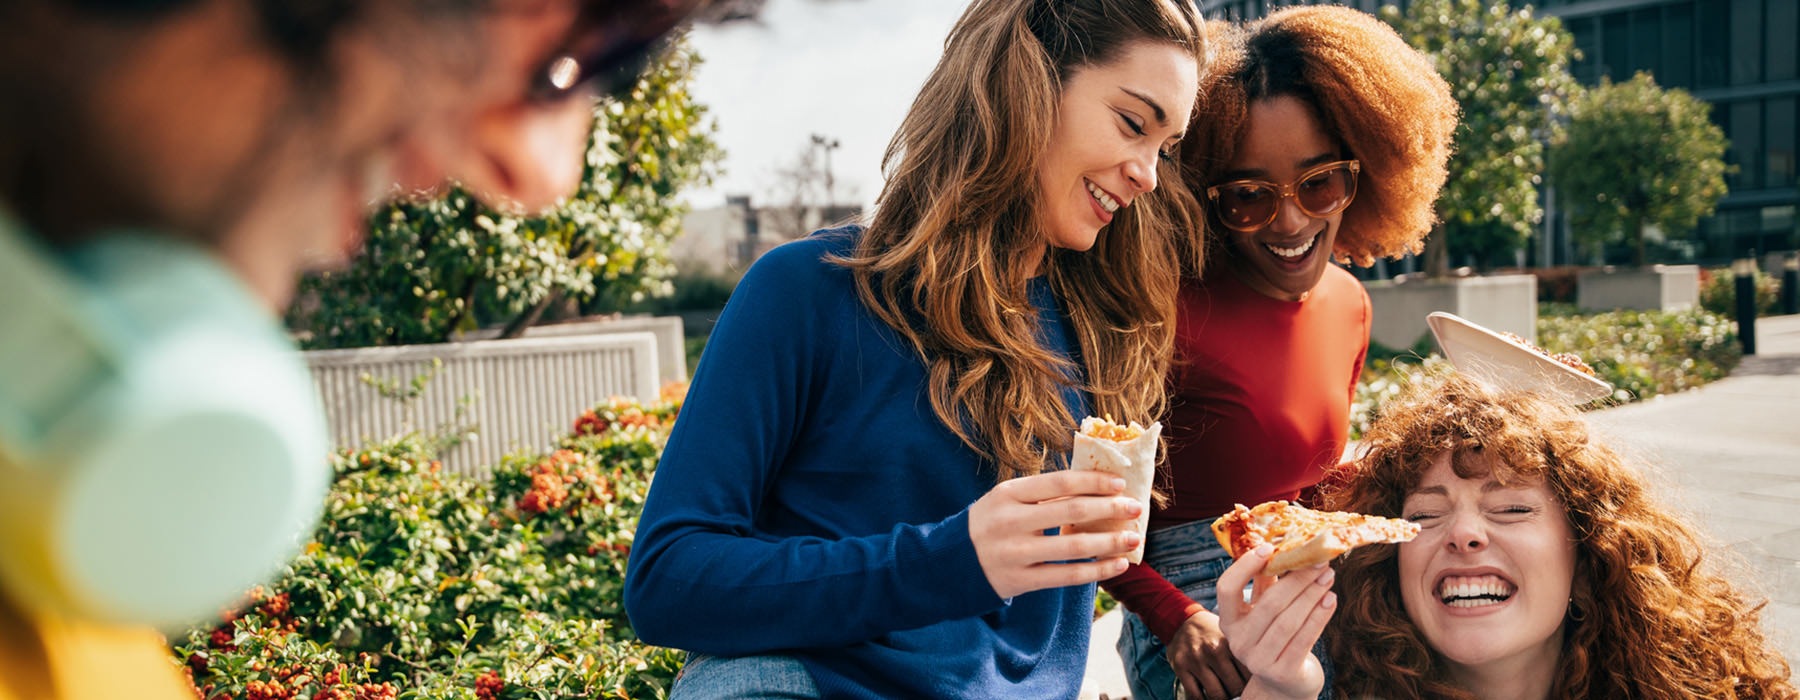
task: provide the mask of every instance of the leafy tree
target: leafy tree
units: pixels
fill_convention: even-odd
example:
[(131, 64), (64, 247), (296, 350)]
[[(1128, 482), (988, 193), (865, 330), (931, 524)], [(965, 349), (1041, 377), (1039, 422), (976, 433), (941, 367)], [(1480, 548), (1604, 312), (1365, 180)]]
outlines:
[(1724, 154), (1728, 144), (1721, 129), (1709, 119), (1710, 105), (1681, 89), (1661, 89), (1649, 74), (1639, 73), (1629, 81), (1615, 84), (1607, 79), (1572, 103), (1570, 122), (1551, 150), (1551, 169), (1559, 194), (1571, 211), (1576, 239), (1595, 248), (1622, 238), (1634, 244), (1637, 265), (1647, 263), (1644, 228), (1651, 224), (1674, 236), (1691, 231), (1700, 217), (1709, 216), (1726, 192)]
[(1523, 245), (1543, 216), (1536, 189), (1544, 165), (1543, 142), (1553, 129), (1569, 94), (1579, 88), (1568, 69), (1574, 53), (1572, 37), (1555, 17), (1536, 17), (1529, 6), (1515, 10), (1507, 3), (1476, 0), (1415, 0), (1404, 13), (1391, 6), (1382, 7), (1382, 17), (1416, 48), (1432, 57), (1462, 109), (1446, 186), (1438, 204), (1441, 225), (1427, 241), (1426, 270), (1434, 275), (1447, 272), (1449, 254), (1487, 259), (1504, 255)]
[(686, 209), (674, 197), (684, 188), (708, 182), (715, 175), (723, 153), (711, 137), (716, 127), (690, 93), (691, 77), (700, 60), (684, 41), (648, 70), (629, 100), (597, 102), (582, 184), (574, 196), (539, 216), (516, 216), (489, 209), (457, 187), (436, 198), (395, 202), (373, 215), (365, 248), (348, 269), (307, 277), (287, 318), (308, 348), (328, 348), (444, 342), (455, 332), (505, 322), (508, 335), (516, 335), (556, 302), (599, 299), (617, 305), (669, 292), (674, 269), (667, 252)]

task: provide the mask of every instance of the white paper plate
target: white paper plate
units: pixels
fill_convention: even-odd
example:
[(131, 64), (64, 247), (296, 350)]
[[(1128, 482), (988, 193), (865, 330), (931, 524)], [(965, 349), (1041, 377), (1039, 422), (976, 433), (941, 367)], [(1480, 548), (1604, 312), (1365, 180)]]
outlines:
[(1433, 311), (1426, 319), (1439, 346), (1458, 371), (1505, 390), (1549, 392), (1569, 404), (1581, 404), (1610, 396), (1614, 390), (1610, 384), (1557, 361), (1546, 354), (1450, 313)]

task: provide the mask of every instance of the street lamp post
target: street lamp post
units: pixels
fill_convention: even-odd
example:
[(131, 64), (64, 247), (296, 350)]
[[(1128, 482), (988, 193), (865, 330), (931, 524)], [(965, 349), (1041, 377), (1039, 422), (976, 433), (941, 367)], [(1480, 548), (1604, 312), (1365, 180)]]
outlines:
[(826, 194), (826, 207), (829, 208), (835, 204), (834, 179), (831, 164), (831, 152), (840, 147), (841, 143), (838, 139), (820, 134), (812, 134), (811, 139), (814, 146), (824, 150), (824, 174)]

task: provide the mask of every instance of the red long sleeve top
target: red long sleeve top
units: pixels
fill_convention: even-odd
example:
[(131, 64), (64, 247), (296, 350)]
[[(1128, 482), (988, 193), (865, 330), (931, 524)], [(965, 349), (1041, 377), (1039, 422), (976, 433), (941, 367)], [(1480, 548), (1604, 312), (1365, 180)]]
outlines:
[[(1165, 420), (1169, 463), (1159, 474), (1158, 489), (1171, 497), (1166, 505), (1151, 509), (1150, 530), (1216, 518), (1240, 503), (1251, 505), (1274, 499), (1295, 499), (1341, 457), (1347, 443), (1349, 410), (1367, 351), (1371, 319), (1369, 296), (1355, 277), (1334, 264), (1304, 301), (1290, 302), (1269, 298), (1248, 287), (1230, 271), (1219, 270), (1202, 281), (1185, 280), (1180, 293), (1169, 413)], [(1201, 607), (1147, 565), (1139, 564), (1101, 585), (1127, 608), (1141, 616), (1152, 632), (1167, 643), (1185, 620)]]

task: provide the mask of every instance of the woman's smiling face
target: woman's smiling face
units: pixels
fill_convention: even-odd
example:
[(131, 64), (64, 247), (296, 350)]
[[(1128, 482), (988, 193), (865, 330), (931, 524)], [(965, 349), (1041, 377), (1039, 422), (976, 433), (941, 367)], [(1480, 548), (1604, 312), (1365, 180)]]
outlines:
[[(1458, 671), (1505, 669), (1515, 672), (1553, 674), (1559, 654), (1576, 564), (1576, 543), (1563, 506), (1543, 482), (1501, 484), (1486, 468), (1469, 478), (1458, 477), (1452, 466), (1452, 454), (1439, 454), (1418, 485), (1405, 499), (1402, 515), (1422, 525), (1419, 537), (1399, 547), (1398, 564), (1402, 597), (1407, 613), (1429, 644)], [(1463, 459), (1485, 459), (1477, 453), (1469, 453)]]
[[(1318, 284), (1330, 259), (1343, 212), (1342, 208), (1326, 217), (1316, 218), (1304, 211), (1293, 198), (1283, 198), (1273, 221), (1252, 231), (1238, 231), (1220, 227), (1234, 251), (1229, 263), (1251, 288), (1270, 298), (1297, 301)], [(1251, 102), (1235, 155), (1220, 182), (1251, 179), (1290, 184), (1314, 167), (1347, 157), (1336, 139), (1326, 133), (1313, 107), (1292, 96), (1277, 96)]]
[(1143, 40), (1125, 45), (1113, 61), (1074, 69), (1062, 86), (1056, 121), (1037, 173), (1041, 199), (1040, 217), (1049, 246), (1084, 251), (1092, 247), (1101, 229), (1138, 196), (1156, 189), (1158, 168), (1184, 134), (1196, 101), (1198, 82), (1196, 58), (1177, 45)]

